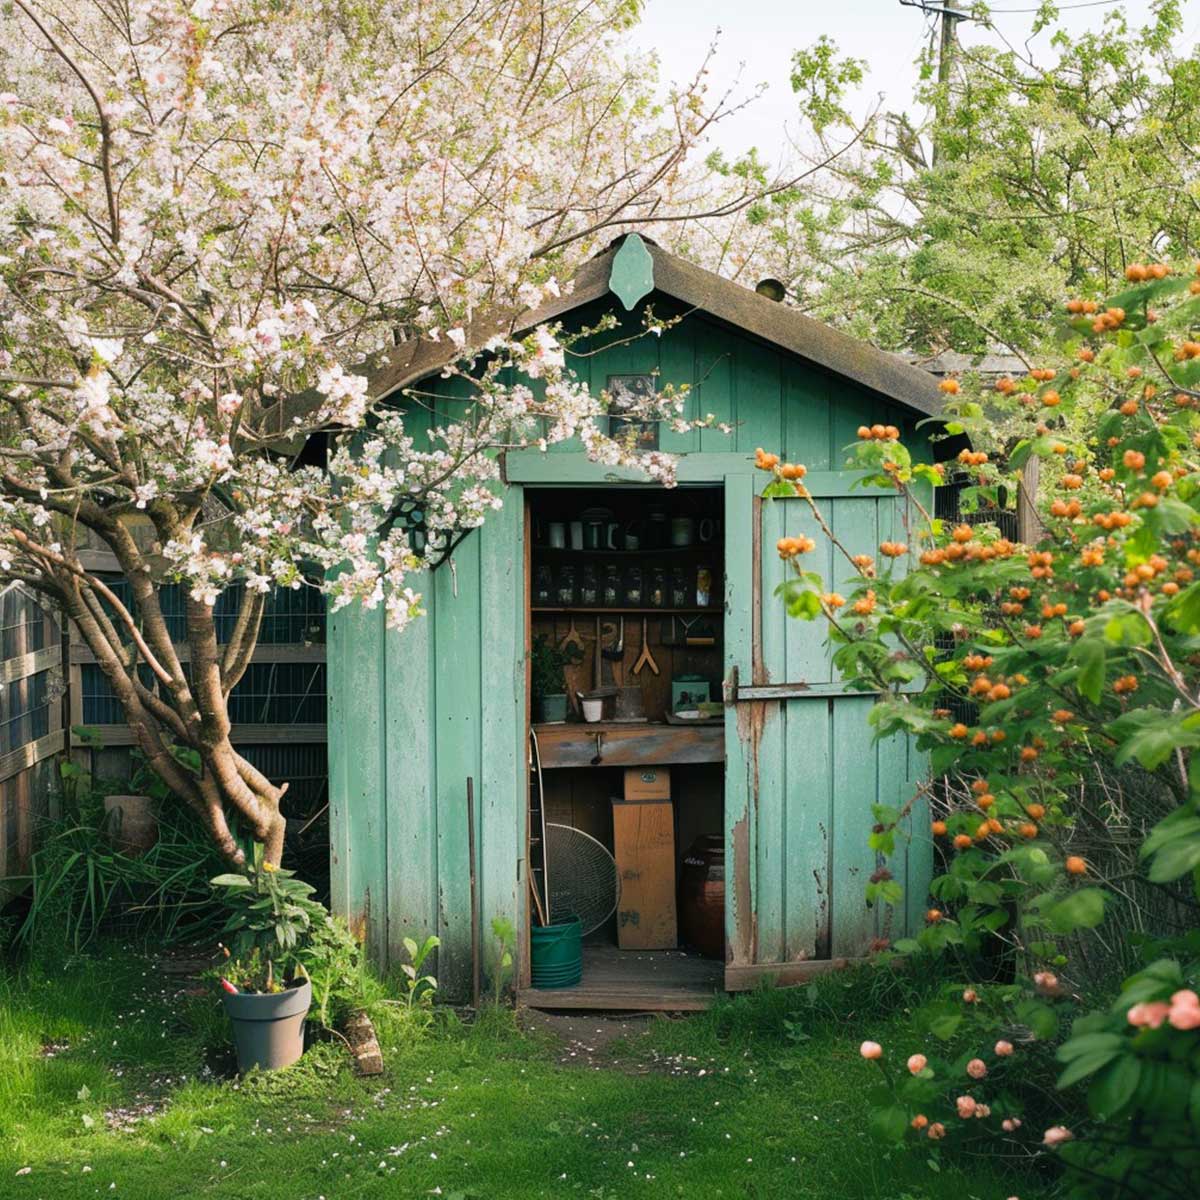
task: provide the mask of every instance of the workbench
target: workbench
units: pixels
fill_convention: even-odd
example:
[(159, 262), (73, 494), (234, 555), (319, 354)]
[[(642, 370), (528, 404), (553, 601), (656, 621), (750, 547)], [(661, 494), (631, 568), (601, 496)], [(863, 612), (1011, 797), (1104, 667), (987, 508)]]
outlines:
[(603, 721), (592, 723), (534, 724), (542, 769), (574, 767), (621, 767), (724, 762), (725, 758), (725, 731), (722, 723), (689, 726), (663, 723)]

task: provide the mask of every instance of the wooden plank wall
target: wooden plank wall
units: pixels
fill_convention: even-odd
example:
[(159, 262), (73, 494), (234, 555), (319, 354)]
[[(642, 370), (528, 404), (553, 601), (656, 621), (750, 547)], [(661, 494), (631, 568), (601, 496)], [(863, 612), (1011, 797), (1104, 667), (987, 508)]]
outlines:
[(444, 998), (461, 1000), (470, 990), (470, 913), (466, 780), (474, 781), (479, 902), (485, 969), (491, 965), (491, 921), (498, 916), (517, 923), (523, 910), (525, 785), (523, 507), (520, 489), (511, 490), (502, 509), (459, 545), (450, 563), (416, 582), (426, 613), (402, 632), (386, 631), (382, 610), (365, 614), (351, 606), (329, 617), (331, 860), (334, 907), (367, 931), (373, 951), (381, 961), (404, 961), (403, 938), (419, 941), (434, 933), (443, 941), (436, 968)]

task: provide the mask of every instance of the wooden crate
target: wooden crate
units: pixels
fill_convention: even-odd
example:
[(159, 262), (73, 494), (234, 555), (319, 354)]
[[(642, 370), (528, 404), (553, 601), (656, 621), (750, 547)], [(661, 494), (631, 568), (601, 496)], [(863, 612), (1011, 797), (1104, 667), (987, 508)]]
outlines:
[(613, 801), (614, 851), (621, 887), (617, 916), (618, 942), (621, 949), (671, 949), (677, 946), (674, 824), (672, 804), (669, 800)]

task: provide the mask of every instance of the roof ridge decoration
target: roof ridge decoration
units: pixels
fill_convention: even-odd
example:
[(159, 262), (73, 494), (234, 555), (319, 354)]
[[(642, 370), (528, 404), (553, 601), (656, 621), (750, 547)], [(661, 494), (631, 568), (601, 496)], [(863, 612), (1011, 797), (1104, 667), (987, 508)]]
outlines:
[(629, 233), (622, 241), (612, 259), (609, 277), (609, 290), (620, 299), (626, 311), (631, 311), (638, 302), (654, 290), (654, 259), (638, 233)]

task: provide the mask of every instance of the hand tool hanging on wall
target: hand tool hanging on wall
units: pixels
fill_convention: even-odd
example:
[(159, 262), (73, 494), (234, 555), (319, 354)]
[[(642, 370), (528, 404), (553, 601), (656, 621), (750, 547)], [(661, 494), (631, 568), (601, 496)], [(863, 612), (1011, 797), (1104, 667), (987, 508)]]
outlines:
[(647, 618), (643, 615), (642, 622), (642, 643), (641, 652), (633, 668), (633, 674), (638, 675), (644, 666), (648, 666), (656, 676), (660, 673), (659, 668), (649, 648), (647, 633)]
[(571, 646), (576, 647), (582, 655), (584, 648), (584, 642), (576, 628), (574, 615), (571, 615), (568, 632), (559, 643), (560, 649), (565, 650)]

